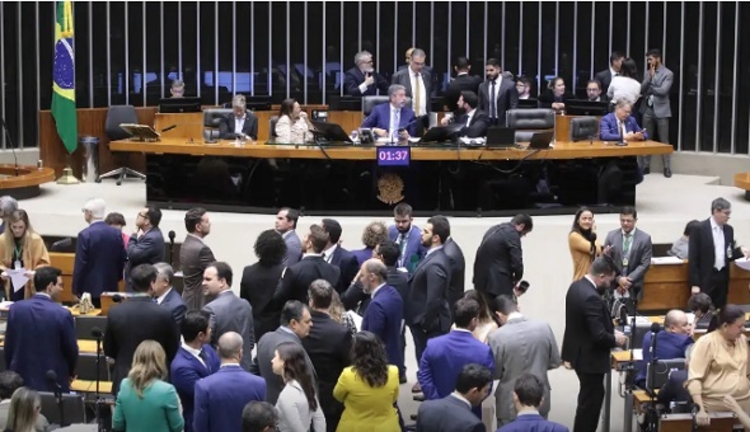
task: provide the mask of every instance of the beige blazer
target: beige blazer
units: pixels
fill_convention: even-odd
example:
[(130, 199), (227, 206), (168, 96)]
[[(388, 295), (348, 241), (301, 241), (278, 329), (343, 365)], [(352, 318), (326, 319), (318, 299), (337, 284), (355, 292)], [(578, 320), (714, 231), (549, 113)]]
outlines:
[[(22, 253), (22, 259), (26, 268), (30, 270), (35, 270), (41, 267), (50, 265), (50, 258), (47, 249), (41, 236), (34, 232), (27, 232)], [(0, 234), (0, 269), (3, 271), (12, 268), (13, 251), (8, 251), (5, 247), (6, 235), (13, 235), (8, 228), (3, 234)], [(25, 285), (25, 298), (31, 297), (35, 292), (33, 284), (33, 278)], [(6, 298), (10, 297), (11, 284), (9, 280), (5, 282), (5, 288)]]

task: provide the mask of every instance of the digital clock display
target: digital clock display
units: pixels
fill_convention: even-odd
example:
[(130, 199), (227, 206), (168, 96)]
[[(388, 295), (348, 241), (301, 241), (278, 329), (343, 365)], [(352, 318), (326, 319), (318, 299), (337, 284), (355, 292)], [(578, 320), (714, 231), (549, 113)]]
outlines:
[(376, 154), (378, 166), (397, 166), (408, 167), (410, 164), (410, 147), (406, 146), (382, 146), (376, 148)]

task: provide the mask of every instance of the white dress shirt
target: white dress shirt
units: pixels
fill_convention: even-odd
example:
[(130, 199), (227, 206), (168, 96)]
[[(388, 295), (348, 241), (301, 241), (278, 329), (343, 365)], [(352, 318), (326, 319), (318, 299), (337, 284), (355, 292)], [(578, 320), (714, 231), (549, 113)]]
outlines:
[(426, 257), (435, 252), (443, 248), (443, 245), (442, 245), (435, 247), (431, 248), (426, 252), (425, 257)]
[(468, 405), (469, 409), (472, 409), (472, 406), (470, 402), (458, 392), (454, 391), (455, 392), (451, 393), (451, 396), (463, 402)]
[[(427, 102), (428, 96), (421, 73), (417, 74), (410, 68), (408, 68), (410, 79), (412, 92), (411, 96), (413, 109), (416, 116), (424, 115), (426, 112)], [(419, 92), (420, 98), (418, 107), (416, 104), (417, 102), (415, 96), (417, 93), (417, 87), (419, 87)]]
[(613, 104), (617, 103), (621, 100), (625, 100), (632, 104), (636, 102), (640, 96), (641, 92), (641, 83), (632, 78), (621, 76), (617, 76), (613, 77), (612, 81), (607, 91), (607, 95)]
[(332, 257), (335, 252), (338, 246), (336, 243), (327, 250), (323, 251), (323, 257), (326, 262), (331, 263)]
[(204, 361), (200, 356), (201, 351), (200, 349), (196, 349), (188, 345), (183, 341), (181, 345), (182, 348), (184, 349), (196, 358), (205, 366), (207, 366)]
[(388, 131), (389, 133), (389, 137), (393, 137), (396, 132), (398, 131), (400, 122), (400, 108), (390, 105), (389, 116), (389, 127)]
[(714, 268), (718, 270), (722, 270), (725, 265), (726, 258), (725, 253), (725, 238), (722, 226), (718, 225), (715, 221), (711, 216), (710, 221), (714, 246), (715, 259)]
[(235, 119), (235, 125), (234, 132), (237, 134), (243, 134), (243, 129), (245, 120), (245, 116), (239, 118), (237, 117), (233, 118)]
[(374, 298), (376, 294), (382, 287), (386, 285), (385, 283), (382, 283), (374, 289), (371, 293), (371, 298)]

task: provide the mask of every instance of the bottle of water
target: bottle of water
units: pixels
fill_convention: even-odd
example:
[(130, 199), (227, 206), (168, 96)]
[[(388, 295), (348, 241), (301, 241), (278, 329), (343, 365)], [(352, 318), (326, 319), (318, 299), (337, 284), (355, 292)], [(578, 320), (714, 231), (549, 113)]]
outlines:
[(360, 144), (359, 143), (359, 135), (357, 130), (353, 130), (350, 135), (350, 139), (354, 145)]

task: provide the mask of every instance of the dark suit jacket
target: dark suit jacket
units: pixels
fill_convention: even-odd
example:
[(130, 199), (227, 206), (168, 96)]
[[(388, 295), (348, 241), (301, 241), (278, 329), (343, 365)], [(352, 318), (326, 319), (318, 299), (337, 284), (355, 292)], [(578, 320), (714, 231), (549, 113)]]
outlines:
[(567, 103), (567, 101), (575, 99), (575, 96), (571, 93), (566, 92), (560, 97), (555, 97), (552, 91), (548, 89), (541, 93), (538, 98), (539, 108), (548, 108), (548, 109), (552, 107), (552, 103), (556, 102), (560, 102)]
[(415, 270), (410, 281), (409, 298), (406, 304), (406, 318), (409, 325), (417, 325), (427, 333), (445, 333), (449, 331), (451, 325), (450, 310), (447, 299), (450, 284), (451, 270), (450, 260), (442, 249), (427, 254)]
[(444, 105), (448, 107), (449, 110), (457, 114), (457, 102), (462, 91), (470, 91), (476, 93), (477, 95), (479, 86), (482, 82), (481, 76), (471, 75), (464, 73), (457, 76), (449, 83), (445, 92), (444, 101)]
[[(228, 116), (222, 116), (219, 129), (221, 139), (233, 139), (237, 137), (235, 130), (235, 117), (233, 113)], [(245, 116), (245, 120), (243, 124), (242, 133), (245, 135), (250, 136), (253, 140), (257, 140), (258, 134), (258, 120), (255, 114), (249, 111), (246, 111)]]
[(281, 309), (286, 302), (290, 300), (297, 300), (305, 304), (308, 304), (308, 296), (307, 292), (311, 283), (318, 279), (325, 279), (333, 286), (337, 288), (341, 272), (339, 268), (328, 263), (319, 255), (304, 256), (298, 263), (286, 268), (273, 296), (273, 302)]
[[(502, 77), (500, 87), (495, 101), (497, 117), (499, 125), (505, 125), (506, 114), (507, 110), (513, 109), (517, 108), (518, 102), (518, 93), (513, 80)], [(491, 113), (490, 108), (490, 81), (480, 83), (478, 96), (479, 98), (478, 108), (489, 115)]]
[[(410, 98), (414, 102), (413, 90), (411, 84), (411, 78), (410, 74), (414, 73), (407, 67), (396, 72), (392, 77), (391, 84), (399, 84), (404, 86), (406, 90), (406, 96)], [(433, 82), (433, 77), (426, 67), (422, 69), (421, 76), (426, 92), (426, 94), (421, 96), (425, 99), (426, 113), (431, 113), (431, 107), (430, 98), (434, 89)]]
[(79, 296), (86, 292), (91, 293), (92, 298), (99, 298), (102, 292), (109, 291), (118, 291), (118, 283), (123, 277), (123, 271), (127, 257), (121, 231), (107, 225), (102, 221), (98, 221), (91, 224), (79, 233), (77, 240), (73, 279), (73, 293)]
[[(371, 301), (371, 296), (365, 293), (359, 280), (356, 283), (351, 285), (341, 296), (342, 302), (347, 310), (356, 310), (360, 316), (365, 316), (367, 307)], [(387, 268), (387, 277), (386, 284), (394, 288), (400, 295), (403, 302), (405, 303), (408, 297), (409, 283), (409, 277), (407, 272), (398, 270), (394, 265)]]
[(370, 301), (365, 313), (361, 326), (363, 331), (369, 331), (380, 337), (384, 344), (388, 360), (388, 363), (403, 368), (403, 361), (401, 347), (401, 327), (404, 314), (404, 303), (401, 296), (393, 286), (385, 285), (378, 290), (374, 298)]
[(79, 350), (76, 339), (74, 321), (70, 312), (43, 294), (37, 294), (29, 299), (16, 302), (9, 310), (4, 346), (5, 365), (23, 378), (24, 385), (38, 391), (53, 392), (55, 388), (46, 377), (47, 371), (52, 370), (57, 374), (57, 382), (64, 392), (68, 392), (70, 384), (69, 377), (75, 376), (75, 368)]
[(188, 234), (185, 238), (180, 250), (180, 266), (183, 272), (183, 298), (189, 310), (198, 310), (203, 306), (204, 302), (202, 289), (203, 275), (205, 268), (211, 263), (215, 261), (214, 256), (210, 248), (200, 239)]
[(472, 412), (470, 407), (464, 401), (460, 400), (453, 396), (448, 396), (442, 399), (432, 400), (428, 400), (420, 404), (418, 411), (416, 430), (418, 432), (485, 432), (486, 428), (480, 419)]
[[(706, 219), (700, 223), (699, 228), (696, 233), (690, 235), (688, 251), (689, 255), (688, 263), (689, 267), (689, 282), (691, 286), (698, 286), (704, 289), (709, 289), (709, 279), (714, 267), (715, 255), (713, 238), (710, 219)], [(732, 261), (743, 256), (741, 249), (739, 247), (735, 247), (733, 226), (726, 224), (723, 227), (725, 242), (725, 249), (730, 248), (728, 256), (725, 250), (725, 268)]]
[(271, 304), (275, 289), (280, 280), (285, 265), (281, 264), (271, 267), (264, 266), (259, 263), (244, 267), (240, 288), (240, 297), (248, 301), (252, 307), (255, 339), (259, 340), (265, 333), (273, 331), (279, 326), (281, 309)]
[(353, 255), (354, 255), (357, 260), (358, 266), (359, 266), (367, 260), (372, 258), (373, 248), (367, 248), (367, 247), (362, 249), (349, 251)]
[(115, 361), (112, 379), (113, 386), (112, 392), (116, 397), (122, 379), (126, 378), (131, 366), (133, 355), (138, 345), (145, 340), (151, 339), (160, 343), (164, 349), (167, 357), (167, 364), (171, 364), (179, 347), (180, 335), (171, 312), (154, 303), (150, 297), (142, 295), (137, 295), (122, 303), (113, 307), (109, 310), (103, 344), (104, 354)]
[(202, 363), (192, 354), (183, 348), (179, 348), (174, 359), (171, 364), (170, 369), (170, 379), (176, 390), (181, 401), (183, 409), (183, 415), (185, 422), (185, 432), (191, 432), (193, 428), (194, 398), (195, 392), (195, 385), (199, 380), (217, 372), (220, 366), (220, 360), (217, 353), (210, 345), (206, 344), (202, 348), (208, 359), (206, 366)]
[(154, 227), (147, 232), (138, 239), (134, 236), (130, 236), (127, 248), (128, 261), (125, 268), (125, 278), (128, 290), (132, 292), (130, 273), (132, 269), (141, 264), (156, 264), (165, 260), (165, 244), (163, 235), (161, 231), (158, 227)]
[(692, 398), (687, 389), (685, 389), (684, 384), (687, 380), (688, 376), (688, 370), (676, 370), (670, 373), (668, 381), (663, 385), (658, 394), (657, 397), (658, 402), (663, 404), (669, 406), (671, 402), (677, 402), (692, 403)]
[[(412, 274), (417, 264), (424, 256), (426, 252), (426, 248), (422, 245), (421, 238), (421, 230), (413, 224), (409, 233), (408, 232), (407, 243), (403, 253), (399, 260), (403, 262), (403, 267), (407, 269)], [(400, 234), (395, 225), (391, 225), (388, 230), (389, 238), (393, 241), (399, 243)]]
[(451, 273), (449, 289), (447, 300), (451, 310), (453, 309), (456, 301), (463, 297), (465, 289), (465, 261), (464, 256), (460, 247), (451, 237), (447, 240), (443, 249), (444, 253), (449, 259)]
[(340, 272), (340, 276), (338, 286), (334, 285), (339, 293), (344, 292), (349, 287), (359, 270), (359, 266), (357, 258), (350, 252), (338, 245), (335, 250), (329, 264), (339, 268)]
[(195, 409), (193, 419), (193, 432), (219, 432), (238, 431), (242, 430), (242, 411), (245, 405), (252, 401), (266, 401), (266, 386), (263, 379), (245, 371), (237, 365), (220, 367), (219, 371), (197, 382), (195, 386)]
[[(279, 395), (284, 386), (282, 379), (273, 373), (271, 362), (275, 355), (276, 348), (282, 343), (289, 342), (296, 343), (302, 346), (301, 340), (286, 327), (283, 328), (279, 327), (275, 331), (267, 333), (259, 340), (257, 347), (256, 357), (254, 358), (250, 372), (261, 377), (265, 380), (267, 392), (265, 401), (275, 405)], [(314, 367), (305, 351), (305, 358), (311, 369), (314, 371)]]
[(181, 329), (181, 324), (187, 311), (187, 307), (184, 303), (180, 294), (172, 287), (169, 292), (160, 305), (171, 313), (178, 329)]
[(593, 374), (599, 373), (604, 374), (610, 369), (610, 350), (616, 347), (616, 342), (614, 334), (614, 326), (608, 309), (604, 301), (590, 280), (585, 277), (572, 283), (568, 290), (566, 297), (566, 322), (561, 355), (562, 360), (570, 363), (576, 371)]
[(525, 414), (520, 416), (519, 416), (512, 422), (500, 428), (497, 432), (569, 432), (568, 428), (562, 425), (544, 419), (541, 415), (535, 414)]
[(520, 234), (511, 223), (503, 223), (490, 228), (484, 236), (477, 250), (474, 266), (474, 274), (473, 281), (475, 289), (493, 298), (499, 295), (503, 294), (512, 296), (515, 284), (522, 279), (524, 272), (522, 247)]
[(359, 86), (365, 81), (365, 77), (361, 70), (357, 67), (353, 67), (345, 72), (344, 83), (345, 94), (353, 96), (372, 96), (377, 94), (377, 90), (382, 95), (387, 95), (389, 86), (388, 81), (377, 72), (373, 72), (372, 75), (375, 79), (375, 83), (369, 85), (364, 93), (361, 92)]
[(326, 418), (327, 427), (328, 431), (335, 431), (345, 407), (333, 397), (333, 390), (344, 368), (351, 364), (350, 355), (352, 343), (352, 337), (347, 327), (331, 319), (329, 315), (314, 310), (310, 310), (313, 324), (307, 337), (302, 340), (302, 344), (314, 367), (318, 377), (319, 390), (318, 395), (321, 408)]
[(458, 118), (457, 122), (464, 125), (457, 134), (460, 137), (465, 136), (469, 138), (485, 137), (490, 124), (490, 118), (485, 112), (477, 109), (469, 122), (468, 114), (466, 114)]
[(606, 95), (609, 87), (611, 83), (613, 77), (609, 67), (606, 69), (595, 74), (595, 79), (600, 82), (603, 95)]
[[(391, 103), (384, 103), (375, 106), (369, 116), (365, 118), (361, 126), (363, 128), (379, 128), (388, 131), (390, 126), (390, 115)], [(414, 111), (409, 107), (405, 106), (401, 108), (399, 122), (399, 128), (405, 128), (412, 137), (416, 134), (416, 124)]]
[(632, 237), (632, 241), (626, 267), (624, 267), (623, 257), (624, 249), (624, 238), (622, 229), (616, 229), (608, 233), (603, 247), (612, 246), (610, 255), (618, 266), (619, 271), (618, 276), (614, 281), (615, 287), (620, 276), (624, 276), (630, 278), (632, 282), (631, 291), (637, 295), (641, 292), (643, 285), (643, 280), (646, 273), (650, 267), (653, 253), (653, 248), (651, 238), (645, 231), (638, 229), (631, 233)]

